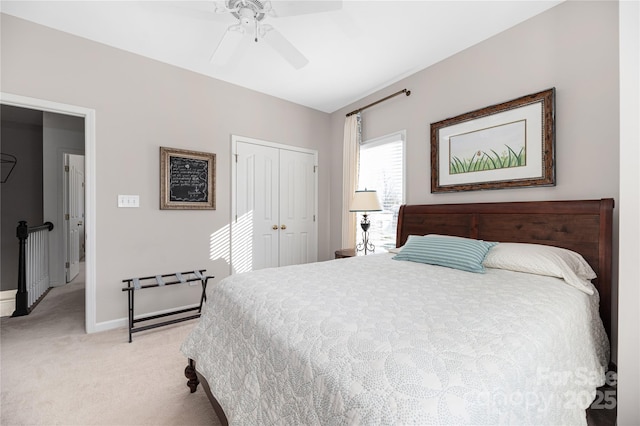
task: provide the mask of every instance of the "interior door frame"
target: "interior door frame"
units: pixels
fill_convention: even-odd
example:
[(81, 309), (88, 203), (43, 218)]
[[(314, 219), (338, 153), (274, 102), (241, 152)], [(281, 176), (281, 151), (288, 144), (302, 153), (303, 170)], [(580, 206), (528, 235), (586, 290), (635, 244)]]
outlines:
[(316, 150), (288, 145), (232, 134), (231, 139), (231, 210), (229, 233), (229, 275), (234, 274), (233, 261), (233, 240), (232, 236), (233, 230), (233, 226), (236, 220), (237, 210), (236, 202), (237, 184), (236, 178), (237, 170), (236, 162), (237, 144), (243, 142), (268, 147), (310, 154), (314, 156), (314, 164), (316, 171), (314, 178), (314, 189), (315, 193), (314, 210), (315, 221), (314, 222), (314, 232), (316, 240), (315, 244), (318, 245), (318, 175), (317, 171), (318, 165), (318, 151)]
[(84, 118), (85, 126), (84, 138), (85, 142), (85, 235), (86, 241), (85, 254), (85, 333), (92, 333), (97, 331), (96, 320), (96, 233), (96, 126), (96, 113), (94, 109), (34, 98), (4, 92), (0, 92), (0, 104), (9, 105), (24, 108), (80, 117)]

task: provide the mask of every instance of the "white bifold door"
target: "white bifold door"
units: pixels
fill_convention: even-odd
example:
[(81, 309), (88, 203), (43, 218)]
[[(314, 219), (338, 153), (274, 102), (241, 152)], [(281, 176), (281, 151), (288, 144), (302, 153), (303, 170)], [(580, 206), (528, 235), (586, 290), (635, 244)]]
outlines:
[(265, 268), (313, 262), (317, 261), (316, 182), (317, 152), (234, 136), (233, 143), (233, 172), (234, 178), (232, 230), (231, 243), (231, 257), (233, 272), (243, 272)]

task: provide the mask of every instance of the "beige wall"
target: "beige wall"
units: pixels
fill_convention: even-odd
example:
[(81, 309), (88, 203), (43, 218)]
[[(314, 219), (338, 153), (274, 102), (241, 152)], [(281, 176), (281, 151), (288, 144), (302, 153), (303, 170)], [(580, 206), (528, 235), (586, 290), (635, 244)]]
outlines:
[[(210, 259), (210, 236), (230, 223), (230, 164), (231, 133), (311, 149), (319, 150), (319, 259), (328, 259), (329, 154), (328, 133), (330, 118), (327, 114), (67, 34), (2, 14), (2, 65), (1, 86), (3, 92), (89, 108), (96, 110), (96, 187), (97, 205), (96, 222), (97, 324), (127, 317), (126, 300), (121, 280), (130, 277), (206, 267), (218, 280), (229, 274), (228, 264), (222, 259)], [(214, 152), (217, 156), (217, 211), (159, 211), (159, 146)], [(137, 298), (137, 310), (142, 313), (193, 303), (198, 300), (198, 288), (177, 286), (158, 291), (150, 290)], [(140, 195), (140, 209), (117, 208), (117, 194)]]
[[(404, 88), (411, 90), (411, 97), (399, 96), (362, 112), (364, 140), (406, 129), (407, 203), (443, 203), (612, 198), (619, 199), (619, 176), (618, 10), (616, 2), (567, 2), (457, 54), (332, 114), (333, 165), (342, 165), (341, 139), (345, 113)], [(557, 185), (553, 187), (513, 189), (437, 194), (430, 194), (430, 124), (453, 116), (543, 90), (556, 87), (556, 165)], [(340, 206), (336, 201), (331, 209), (331, 250), (338, 249), (341, 243)], [(331, 192), (340, 193), (342, 184), (340, 173), (331, 178)], [(617, 211), (614, 225), (617, 229)]]

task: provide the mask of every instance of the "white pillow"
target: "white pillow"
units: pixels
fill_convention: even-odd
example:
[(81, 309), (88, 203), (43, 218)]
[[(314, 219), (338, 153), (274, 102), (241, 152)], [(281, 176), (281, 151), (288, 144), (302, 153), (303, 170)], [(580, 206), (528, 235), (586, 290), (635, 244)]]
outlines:
[(500, 243), (490, 249), (483, 262), (484, 266), (488, 268), (503, 269), (561, 278), (570, 285), (590, 295), (594, 294), (593, 287), (589, 280), (596, 278), (596, 274), (590, 266), (581, 255), (573, 251), (557, 247), (538, 244), (516, 243)]
[(397, 254), (402, 250), (402, 247), (394, 247), (396, 248), (392, 248), (388, 249), (388, 253)]

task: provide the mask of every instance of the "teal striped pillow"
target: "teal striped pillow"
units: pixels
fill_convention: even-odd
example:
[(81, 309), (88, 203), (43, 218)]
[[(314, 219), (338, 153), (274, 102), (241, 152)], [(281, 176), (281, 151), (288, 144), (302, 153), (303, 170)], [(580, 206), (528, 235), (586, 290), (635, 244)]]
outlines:
[(417, 236), (411, 235), (402, 249), (393, 259), (417, 262), (448, 267), (470, 272), (481, 273), (486, 272), (482, 263), (490, 248), (497, 244), (496, 242), (487, 242), (480, 240), (458, 237), (435, 235)]

